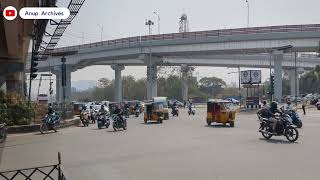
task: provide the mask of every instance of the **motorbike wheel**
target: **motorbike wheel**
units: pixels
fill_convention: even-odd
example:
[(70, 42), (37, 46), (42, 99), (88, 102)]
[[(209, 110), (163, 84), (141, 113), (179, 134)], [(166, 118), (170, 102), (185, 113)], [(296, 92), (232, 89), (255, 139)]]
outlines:
[(2, 133), (1, 131), (2, 134), (0, 136), (0, 143), (3, 143), (6, 139), (6, 130), (4, 129)]
[(43, 122), (40, 126), (40, 130), (41, 134), (45, 134), (43, 133), (48, 131), (48, 128), (46, 124), (44, 123)]
[(211, 126), (211, 121), (207, 120), (207, 125), (210, 126)]
[[(265, 126), (261, 127), (262, 132), (263, 131), (270, 132), (272, 132), (272, 127), (270, 126)], [(270, 133), (265, 133), (261, 132), (262, 136), (266, 139), (270, 139), (272, 136), (272, 134), (271, 133), (269, 134)]]
[(159, 123), (162, 124), (163, 122), (162, 118), (161, 120), (160, 118)]
[(127, 124), (126, 119), (123, 123), (123, 130), (126, 130), (127, 128)]
[(230, 127), (234, 127), (234, 121), (230, 121), (229, 125), (230, 123)]
[(287, 139), (291, 142), (296, 142), (294, 141), (298, 140), (299, 134), (298, 130), (294, 127), (290, 126), (288, 126), (285, 132), (285, 135)]
[(189, 111), (188, 113), (189, 117), (191, 113)]
[(302, 126), (303, 126), (301, 121), (300, 120), (297, 124), (297, 128), (302, 128)]
[(114, 131), (117, 132), (117, 130), (116, 126), (113, 126)]

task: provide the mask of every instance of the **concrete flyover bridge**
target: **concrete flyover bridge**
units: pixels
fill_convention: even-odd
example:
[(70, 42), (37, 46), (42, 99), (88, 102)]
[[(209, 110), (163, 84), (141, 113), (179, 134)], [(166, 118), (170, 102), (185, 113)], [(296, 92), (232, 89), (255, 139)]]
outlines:
[[(320, 34), (320, 24), (312, 24), (308, 25), (293, 25), (229, 29), (166, 34), (156, 35), (131, 37), (75, 46), (65, 47), (56, 49), (54, 53), (60, 53), (70, 51), (77, 52), (67, 57), (67, 63), (69, 66), (69, 73), (76, 70), (92, 65), (113, 65), (113, 69), (116, 71), (117, 77), (121, 77), (121, 71), (125, 66), (136, 65), (147, 65), (148, 87), (148, 98), (157, 95), (157, 87), (156, 83), (157, 65), (190, 65), (199, 66), (242, 67), (252, 67), (265, 68), (270, 66), (270, 57), (275, 68), (275, 74), (276, 98), (281, 99), (281, 95), (283, 67), (289, 69), (294, 67), (294, 61), (292, 57), (287, 55), (285, 51), (275, 49), (275, 47), (293, 45), (292, 52), (317, 52), (319, 48)], [(58, 70), (61, 63), (60, 57), (50, 57), (48, 62), (43, 62), (39, 64), (40, 68), (45, 72), (49, 69), (53, 69), (56, 75), (59, 75)], [(307, 69), (312, 68), (319, 64), (319, 59), (314, 57), (298, 57), (298, 66)], [(121, 83), (116, 83), (116, 91), (120, 90)], [(115, 100), (121, 100), (121, 93), (119, 93)], [(116, 82), (122, 81), (118, 78)]]

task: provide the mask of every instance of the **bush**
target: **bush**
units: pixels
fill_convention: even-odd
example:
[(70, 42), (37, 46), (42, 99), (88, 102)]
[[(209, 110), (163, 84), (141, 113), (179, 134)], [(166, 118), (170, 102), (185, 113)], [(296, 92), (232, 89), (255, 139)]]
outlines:
[(27, 102), (23, 100), (19, 100), (16, 104), (9, 104), (7, 98), (3, 92), (0, 92), (0, 123), (5, 123), (10, 126), (13, 125), (26, 125), (31, 123), (31, 120), (34, 116), (34, 110), (28, 106)]

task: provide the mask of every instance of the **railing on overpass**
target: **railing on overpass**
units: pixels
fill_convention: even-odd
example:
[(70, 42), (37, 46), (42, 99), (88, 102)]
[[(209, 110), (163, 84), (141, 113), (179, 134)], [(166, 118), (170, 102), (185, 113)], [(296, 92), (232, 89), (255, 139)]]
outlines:
[(59, 52), (76, 50), (95, 47), (106, 46), (118, 45), (127, 44), (131, 44), (142, 42), (149, 42), (161, 40), (175, 40), (191, 38), (199, 39), (209, 37), (216, 37), (234, 35), (241, 35), (256, 34), (269, 33), (304, 32), (320, 32), (320, 24), (311, 24), (307, 25), (292, 25), (276, 26), (256, 27), (248, 28), (226, 29), (218, 30), (202, 31), (190, 32), (178, 33), (162, 34), (158, 35), (140, 36), (131, 37), (118, 39), (99, 42), (80, 45), (65, 47), (55, 49), (54, 52)]

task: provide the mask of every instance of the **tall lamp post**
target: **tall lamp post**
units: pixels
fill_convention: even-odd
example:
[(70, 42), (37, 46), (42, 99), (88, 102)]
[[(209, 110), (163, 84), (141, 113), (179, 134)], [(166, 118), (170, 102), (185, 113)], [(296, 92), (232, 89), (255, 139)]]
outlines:
[(101, 43), (103, 40), (103, 31), (104, 29), (103, 24), (98, 24), (96, 25), (100, 28), (101, 38)]
[(247, 8), (247, 27), (251, 26), (250, 25), (250, 5), (248, 0), (246, 0)]
[(157, 15), (158, 27), (158, 34), (161, 34), (160, 25), (160, 17), (159, 13), (156, 12), (156, 11), (152, 12), (156, 15)]
[(149, 35), (153, 34), (152, 33), (152, 27), (150, 26), (154, 25), (154, 22), (150, 20), (146, 20), (146, 21), (145, 25), (149, 27)]
[(241, 102), (242, 98), (241, 89), (241, 75), (240, 66), (238, 66), (238, 72), (229, 72), (228, 75), (230, 74), (237, 73), (239, 77), (238, 87), (240, 102), (239, 100), (240, 104), (240, 109), (241, 107)]

